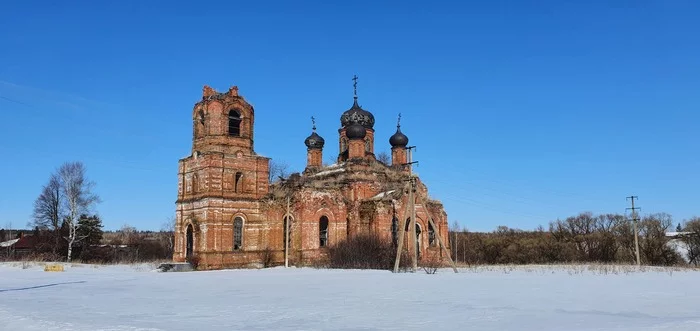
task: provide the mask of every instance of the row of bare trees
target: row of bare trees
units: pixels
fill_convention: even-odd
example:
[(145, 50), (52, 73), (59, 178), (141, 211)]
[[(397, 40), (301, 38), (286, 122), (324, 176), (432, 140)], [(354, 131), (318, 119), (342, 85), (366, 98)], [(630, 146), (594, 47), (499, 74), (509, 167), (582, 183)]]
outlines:
[[(635, 247), (633, 226), (629, 220), (622, 215), (616, 214), (595, 215), (591, 213), (583, 213), (566, 219), (551, 222), (547, 231), (541, 227), (534, 231), (525, 231), (501, 226), (491, 233), (475, 233), (454, 229), (450, 234), (453, 258), (459, 263), (472, 264), (490, 264), (513, 263), (519, 264), (544, 263), (598, 262), (603, 263), (632, 263), (635, 259)], [(664, 212), (645, 216), (638, 224), (639, 250), (642, 263), (650, 265), (673, 265), (685, 263), (684, 259), (673, 246), (668, 244), (670, 238), (665, 234), (674, 230), (672, 217)], [(690, 249), (687, 257), (691, 263), (700, 263), (700, 220), (690, 220), (684, 228), (688, 231), (696, 231), (696, 235), (686, 235), (683, 240), (688, 242), (697, 241), (695, 245), (688, 245)]]

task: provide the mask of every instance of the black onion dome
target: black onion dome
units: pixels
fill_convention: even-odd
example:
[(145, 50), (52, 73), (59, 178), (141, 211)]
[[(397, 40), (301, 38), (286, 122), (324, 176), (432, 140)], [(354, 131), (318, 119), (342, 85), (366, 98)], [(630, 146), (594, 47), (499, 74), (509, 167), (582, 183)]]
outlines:
[(310, 136), (306, 138), (304, 142), (308, 149), (321, 149), (324, 147), (325, 141), (323, 138), (314, 131)]
[(374, 116), (370, 112), (363, 109), (359, 106), (357, 102), (356, 96), (352, 107), (341, 115), (341, 123), (342, 127), (347, 127), (351, 125), (356, 123), (368, 129), (372, 129), (374, 125), (375, 121)]
[(354, 123), (349, 125), (346, 129), (346, 135), (348, 139), (363, 139), (366, 135), (366, 131), (365, 127), (364, 127), (358, 123)]
[(390, 137), (389, 141), (392, 147), (405, 147), (409, 144), (408, 143), (409, 140), (407, 136), (401, 132), (400, 127), (401, 126), (397, 126), (397, 130), (395, 134)]

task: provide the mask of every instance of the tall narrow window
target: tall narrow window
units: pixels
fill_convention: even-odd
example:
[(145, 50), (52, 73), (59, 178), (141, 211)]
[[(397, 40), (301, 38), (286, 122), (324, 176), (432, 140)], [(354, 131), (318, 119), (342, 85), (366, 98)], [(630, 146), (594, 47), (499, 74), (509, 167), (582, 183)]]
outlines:
[(233, 248), (234, 250), (238, 250), (242, 248), (243, 226), (243, 220), (241, 217), (237, 217), (234, 219), (233, 228)]
[(199, 190), (199, 180), (197, 174), (194, 174), (192, 178), (192, 193), (197, 193)]
[(326, 216), (322, 216), (319, 221), (319, 238), (320, 242), (319, 245), (320, 247), (324, 247), (328, 245), (328, 231), (329, 221), (327, 217)]
[(428, 230), (429, 246), (435, 246), (436, 244), (435, 230), (434, 229), (431, 222), (428, 225)]
[(398, 231), (399, 227), (398, 222), (398, 220), (395, 215), (392, 220), (391, 228), (392, 238), (392, 243), (394, 246), (394, 247), (398, 246)]
[(421, 224), (416, 223), (416, 236), (415, 241), (416, 239), (417, 254), (419, 259), (421, 258), (422, 254), (421, 250), (422, 234), (422, 229), (420, 225)]
[(234, 190), (236, 192), (240, 192), (241, 190), (241, 180), (243, 175), (241, 172), (237, 172), (235, 173)]
[(193, 255), (194, 251), (194, 241), (193, 228), (191, 224), (189, 224), (186, 229), (186, 260), (187, 258), (188, 262)]
[(229, 128), (228, 132), (229, 136), (240, 136), (240, 130), (241, 118), (240, 113), (235, 110), (230, 110), (229, 115)]

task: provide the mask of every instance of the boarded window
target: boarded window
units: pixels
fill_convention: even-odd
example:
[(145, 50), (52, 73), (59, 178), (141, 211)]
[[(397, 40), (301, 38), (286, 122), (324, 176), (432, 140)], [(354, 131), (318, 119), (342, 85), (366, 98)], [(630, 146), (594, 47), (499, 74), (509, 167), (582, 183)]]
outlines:
[(228, 132), (229, 136), (240, 136), (240, 126), (242, 121), (241, 118), (240, 113), (235, 110), (230, 110), (229, 115), (229, 125)]
[(319, 221), (319, 239), (320, 241), (318, 246), (323, 247), (328, 245), (328, 233), (329, 221), (327, 217), (326, 216), (322, 216)]
[(234, 219), (233, 228), (233, 248), (234, 250), (238, 250), (242, 248), (243, 226), (243, 220), (241, 217), (237, 217)]

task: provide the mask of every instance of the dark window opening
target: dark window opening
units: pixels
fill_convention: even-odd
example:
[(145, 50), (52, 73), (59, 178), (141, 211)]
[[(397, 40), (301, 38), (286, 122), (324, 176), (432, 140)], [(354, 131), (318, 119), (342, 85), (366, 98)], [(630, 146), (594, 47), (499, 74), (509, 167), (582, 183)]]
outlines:
[(228, 132), (229, 136), (240, 136), (240, 125), (242, 121), (241, 118), (240, 113), (235, 110), (231, 110), (229, 113), (229, 128)]
[(234, 219), (233, 228), (233, 250), (237, 250), (241, 249), (242, 245), (243, 229), (243, 220), (241, 217), (237, 217)]
[(186, 234), (186, 258), (189, 262), (190, 258), (193, 256), (193, 246), (194, 248), (193, 241), (193, 229), (191, 224), (190, 223), (187, 227)]
[(324, 247), (328, 245), (328, 233), (329, 221), (327, 217), (326, 216), (322, 216), (319, 221), (319, 238), (320, 242), (319, 245), (320, 247)]
[(436, 236), (435, 231), (431, 223), (429, 223), (428, 226), (428, 233), (429, 245), (431, 246), (435, 246), (436, 244)]
[(235, 192), (239, 192), (241, 190), (240, 185), (243, 174), (240, 172), (236, 172), (235, 176), (234, 185), (234, 190)]

